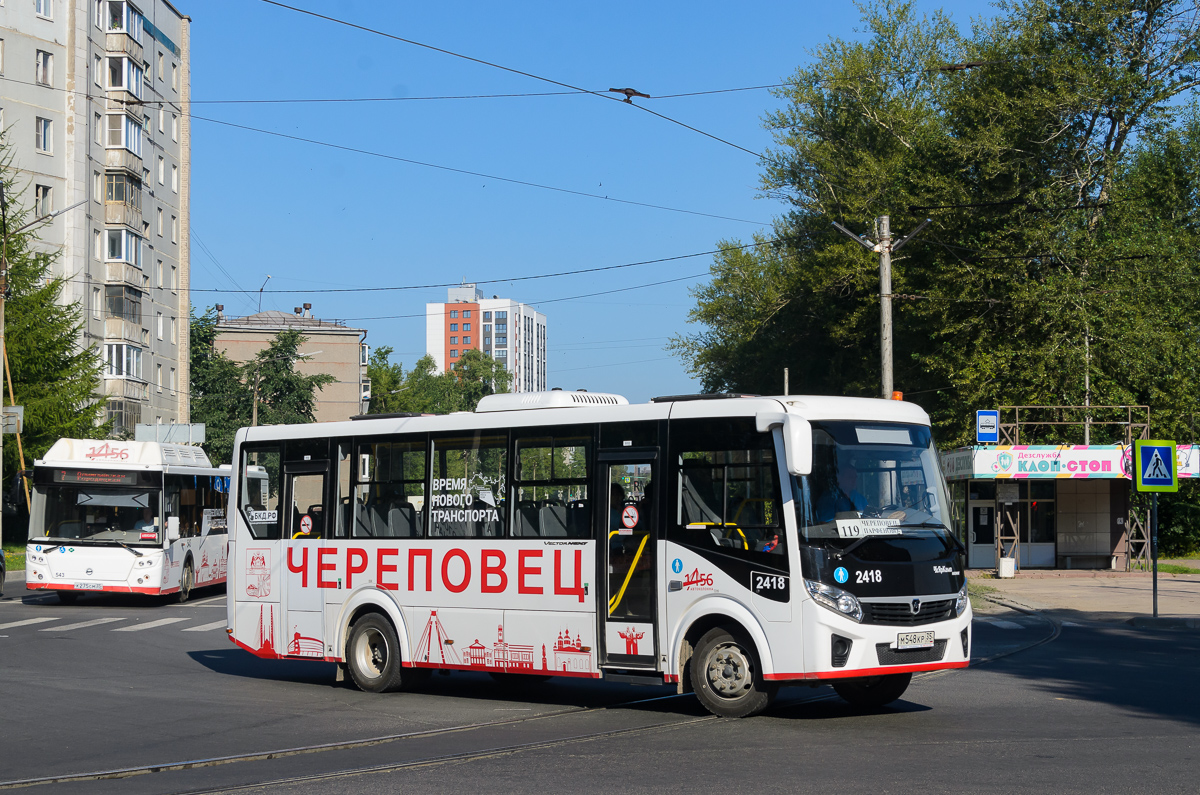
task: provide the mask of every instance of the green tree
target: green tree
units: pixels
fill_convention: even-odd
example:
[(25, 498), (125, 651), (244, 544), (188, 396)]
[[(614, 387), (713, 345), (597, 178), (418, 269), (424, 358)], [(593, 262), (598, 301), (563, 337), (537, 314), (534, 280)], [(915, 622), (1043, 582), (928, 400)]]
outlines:
[[(36, 225), (26, 232), (16, 232), (31, 219), (23, 207), (12, 199), (23, 187), (15, 183), (9, 152), (0, 143), (0, 175), (7, 204), (6, 223), (8, 232), (6, 242), (8, 297), (5, 304), (4, 339), (16, 405), (24, 405), (24, 428), (21, 439), (27, 467), (44, 455), (58, 438), (103, 438), (111, 433), (111, 423), (103, 422), (104, 400), (101, 394), (102, 362), (94, 349), (80, 345), (83, 323), (80, 305), (62, 300), (66, 281), (51, 274), (57, 254), (37, 250), (32, 245), (36, 235)], [(13, 474), (21, 468), (14, 436), (5, 437), (3, 472)], [(10, 404), (6, 382), (4, 404)]]
[(250, 387), (244, 383), (242, 367), (231, 360), (215, 346), (217, 335), (217, 312), (210, 306), (201, 317), (192, 313), (190, 339), (190, 362), (191, 422), (204, 424), (206, 441), (202, 446), (212, 462), (217, 464), (231, 462), (234, 437), (238, 429), (250, 425), (253, 394)]
[(316, 391), (337, 380), (330, 374), (303, 375), (295, 370), (294, 365), (299, 358), (299, 349), (307, 338), (296, 329), (288, 329), (279, 333), (271, 343), (243, 368), (245, 382), (253, 387), (257, 378), (258, 386), (258, 421), (260, 425), (308, 423), (315, 422)]
[(481, 398), (489, 394), (507, 392), (511, 383), (511, 375), (502, 364), (477, 350), (468, 350), (445, 372), (440, 373), (432, 356), (427, 355), (418, 360), (411, 371), (405, 374), (402, 363), (390, 363), (391, 348), (384, 346), (373, 351), (368, 367), (373, 392), (368, 413), (406, 412), (428, 414), (444, 414), (456, 411), (473, 411)]

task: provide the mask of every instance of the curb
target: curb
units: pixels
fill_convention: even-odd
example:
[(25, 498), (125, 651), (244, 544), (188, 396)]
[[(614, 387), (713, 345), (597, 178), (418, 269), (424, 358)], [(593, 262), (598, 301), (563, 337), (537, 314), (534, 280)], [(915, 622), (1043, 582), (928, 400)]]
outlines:
[(971, 666), (984, 665), (1031, 649), (1051, 642), (1057, 639), (1061, 633), (1061, 624), (1037, 610), (1000, 598), (993, 597), (989, 595), (980, 595), (983, 599), (1040, 619), (1049, 624), (1052, 631), (1045, 637), (1021, 647), (971, 661)]
[(1137, 629), (1150, 629), (1159, 630), (1163, 629), (1174, 630), (1200, 630), (1200, 618), (1162, 617), (1157, 618), (1141, 616), (1127, 619), (1125, 623)]
[(24, 569), (16, 571), (9, 571), (6, 575), (6, 582), (25, 582), (26, 577), (26, 573)]

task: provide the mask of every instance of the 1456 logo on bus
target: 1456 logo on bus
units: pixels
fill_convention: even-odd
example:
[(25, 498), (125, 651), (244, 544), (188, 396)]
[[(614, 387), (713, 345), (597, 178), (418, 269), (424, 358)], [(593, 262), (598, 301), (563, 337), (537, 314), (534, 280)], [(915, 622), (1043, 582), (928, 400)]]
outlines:
[(700, 589), (712, 590), (714, 585), (713, 573), (701, 573), (698, 568), (691, 573), (685, 576), (683, 583), (683, 587), (688, 590), (702, 590)]
[(90, 447), (84, 456), (90, 460), (104, 459), (105, 460), (127, 460), (129, 457), (129, 452), (127, 448), (114, 447), (108, 443), (102, 445)]

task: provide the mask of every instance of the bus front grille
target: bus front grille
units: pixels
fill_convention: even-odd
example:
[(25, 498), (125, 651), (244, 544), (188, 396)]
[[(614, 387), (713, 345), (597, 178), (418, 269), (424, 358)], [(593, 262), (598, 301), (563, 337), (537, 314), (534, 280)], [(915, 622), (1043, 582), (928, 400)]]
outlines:
[(943, 660), (947, 644), (947, 639), (936, 640), (933, 648), (917, 649), (900, 651), (892, 648), (889, 643), (877, 643), (876, 647), (879, 664), (883, 666), (928, 663)]
[(912, 613), (911, 602), (863, 602), (864, 615), (862, 620), (864, 624), (911, 626), (927, 624), (954, 618), (955, 599), (923, 601), (916, 613)]

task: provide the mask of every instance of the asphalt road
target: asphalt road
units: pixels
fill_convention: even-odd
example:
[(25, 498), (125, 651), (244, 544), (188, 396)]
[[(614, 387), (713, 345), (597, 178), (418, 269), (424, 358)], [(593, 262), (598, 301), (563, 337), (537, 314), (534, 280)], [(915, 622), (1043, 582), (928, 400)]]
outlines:
[(675, 696), (673, 690), (564, 679), (528, 686), (505, 686), (473, 672), (436, 677), (419, 692), (372, 696), (334, 682), (334, 665), (322, 663), (259, 661), (225, 639), (223, 593), (198, 591), (188, 605), (97, 595), (68, 606), (11, 582), (0, 605), (0, 791), (15, 781), (129, 769), (129, 777), (71, 780), (20, 788), (26, 793), (163, 793), (248, 791), (273, 793), (612, 791), (891, 793), (932, 792), (1194, 792), (1199, 789), (1200, 633), (1146, 632), (1102, 624), (1054, 626), (1039, 617), (1010, 613), (976, 621), (974, 654), (983, 661), (966, 670), (919, 676), (897, 704), (875, 712), (856, 712), (827, 688), (786, 688), (766, 715), (742, 721), (711, 718), (691, 696)]

